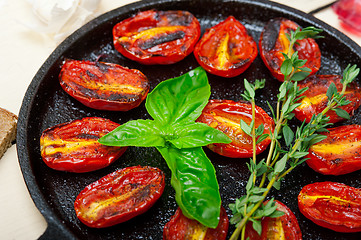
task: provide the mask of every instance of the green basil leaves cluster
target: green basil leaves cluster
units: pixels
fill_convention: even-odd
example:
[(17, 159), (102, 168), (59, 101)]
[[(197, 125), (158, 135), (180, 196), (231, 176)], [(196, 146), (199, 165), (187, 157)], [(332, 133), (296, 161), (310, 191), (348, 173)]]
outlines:
[(164, 81), (157, 85), (153, 91), (148, 94), (145, 106), (153, 120), (136, 120), (127, 122), (110, 133), (99, 139), (99, 143), (110, 146), (123, 146), (156, 147), (166, 161), (172, 173), (171, 183), (176, 193), (176, 201), (182, 210), (183, 214), (191, 219), (195, 219), (204, 225), (211, 228), (217, 227), (219, 221), (221, 200), (214, 168), (201, 147), (213, 143), (231, 143), (230, 139), (223, 133), (202, 123), (194, 122), (201, 114), (210, 96), (210, 87), (206, 73), (203, 68), (199, 67), (181, 76)]

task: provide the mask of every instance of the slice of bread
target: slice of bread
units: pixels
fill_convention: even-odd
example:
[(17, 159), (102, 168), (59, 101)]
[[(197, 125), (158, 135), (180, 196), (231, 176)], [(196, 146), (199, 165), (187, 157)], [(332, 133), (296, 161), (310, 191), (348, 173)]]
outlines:
[(12, 145), (13, 142), (15, 142), (16, 135), (17, 117), (16, 115), (6, 110), (7, 109), (0, 108), (0, 160), (8, 148)]

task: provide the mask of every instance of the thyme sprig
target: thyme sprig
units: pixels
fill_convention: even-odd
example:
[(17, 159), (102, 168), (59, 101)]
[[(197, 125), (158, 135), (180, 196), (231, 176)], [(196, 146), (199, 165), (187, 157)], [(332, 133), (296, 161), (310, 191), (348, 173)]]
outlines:
[(261, 80), (256, 79), (254, 84), (250, 83), (245, 79), (244, 80), (245, 92), (240, 96), (242, 96), (244, 100), (249, 101), (251, 102), (252, 110), (252, 120), (249, 126), (247, 123), (245, 123), (241, 118), (240, 126), (241, 124), (241, 129), (248, 135), (252, 137), (253, 153), (253, 161), (255, 164), (256, 160), (256, 144), (257, 144), (262, 141), (268, 137), (268, 134), (263, 134), (264, 130), (264, 125), (262, 124), (256, 128), (255, 127), (255, 92), (256, 90), (264, 88), (265, 84), (265, 79), (261, 79)]
[(356, 65), (351, 66), (350, 63), (346, 68), (343, 75), (341, 82), (343, 85), (342, 89), (340, 93), (338, 93), (336, 86), (333, 82), (330, 85), (326, 94), (326, 95), (328, 99), (328, 104), (329, 108), (325, 108), (322, 112), (326, 112), (330, 110), (335, 111), (337, 115), (341, 117), (347, 119), (351, 119), (347, 111), (337, 107), (347, 105), (351, 103), (344, 95), (347, 85), (353, 81), (357, 76), (359, 73), (359, 68), (356, 68)]
[[(306, 92), (308, 88), (300, 89), (297, 85), (297, 81), (302, 80), (309, 75), (309, 69), (302, 67), (307, 61), (299, 59), (297, 51), (292, 53), (293, 44), (297, 44), (297, 40), (308, 37), (319, 38), (317, 34), (322, 31), (313, 27), (309, 27), (302, 30), (298, 29), (287, 36), (290, 42), (289, 52), (283, 54), (285, 59), (281, 67), (281, 71), (285, 78), (279, 89), (277, 97), (277, 105), (275, 111), (268, 102), (275, 122), (275, 129), (268, 135), (264, 134), (261, 126), (255, 128), (254, 121), (256, 115), (252, 114), (253, 120), (249, 126), (243, 121), (240, 122), (241, 129), (253, 139), (253, 157), (248, 165), (250, 176), (246, 188), (246, 195), (242, 196), (229, 206), (233, 213), (233, 217), (230, 220), (232, 224), (236, 224), (236, 229), (230, 239), (236, 240), (241, 235), (242, 240), (245, 238), (245, 230), (247, 222), (251, 221), (253, 227), (258, 234), (261, 234), (262, 228), (261, 221), (263, 217), (278, 217), (283, 215), (283, 212), (278, 211), (273, 198), (266, 204), (263, 203), (272, 188), (280, 189), (282, 179), (295, 168), (307, 160), (308, 150), (314, 144), (323, 140), (327, 137), (318, 133), (326, 131), (326, 129), (330, 124), (326, 113), (331, 110), (335, 111), (338, 116), (342, 117), (349, 118), (348, 113), (339, 107), (349, 104), (344, 95), (347, 85), (353, 81), (359, 73), (359, 69), (355, 66), (348, 66), (344, 71), (342, 82), (343, 86), (342, 90), (338, 92), (336, 86), (331, 84), (327, 92), (328, 102), (327, 106), (319, 115), (314, 115), (309, 123), (303, 122), (294, 132), (288, 125), (288, 121), (294, 117), (293, 110), (299, 106), (302, 93)], [(245, 79), (245, 91), (242, 95), (244, 99), (252, 103), (252, 108), (255, 109), (255, 91), (265, 85), (258, 80), (253, 85)], [(255, 148), (256, 144), (268, 137), (272, 138), (267, 158), (257, 162), (255, 152)], [(258, 185), (256, 179), (262, 177)], [(280, 142), (282, 138), (284, 147)]]

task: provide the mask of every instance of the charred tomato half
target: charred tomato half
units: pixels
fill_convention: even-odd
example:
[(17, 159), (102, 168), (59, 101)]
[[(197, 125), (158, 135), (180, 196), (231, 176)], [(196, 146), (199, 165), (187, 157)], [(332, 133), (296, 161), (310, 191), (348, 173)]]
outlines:
[(159, 198), (162, 194), (165, 186), (163, 172), (157, 168), (145, 166), (134, 166), (121, 169), (109, 174), (87, 186), (80, 192), (75, 201), (74, 206), (76, 214), (79, 220), (89, 227), (102, 228), (112, 226), (126, 221), (147, 211)]
[(165, 225), (163, 233), (163, 240), (184, 240), (193, 239), (216, 240), (225, 240), (226, 238), (229, 224), (229, 220), (225, 209), (221, 206), (220, 216), (220, 220), (217, 227), (214, 229), (208, 228), (203, 225), (196, 220), (190, 219), (184, 216), (180, 208), (178, 208), (175, 214), (167, 224)]
[(60, 86), (70, 95), (88, 107), (100, 110), (121, 111), (127, 111), (136, 107), (145, 99), (149, 90), (149, 82), (145, 75), (138, 70), (134, 69), (129, 69), (116, 64), (100, 62), (96, 62), (72, 60), (66, 60), (63, 65), (59, 76)]
[[(269, 217), (265, 217), (261, 220), (262, 230), (261, 236), (253, 229), (251, 221), (246, 225), (246, 234), (245, 238), (249, 237), (249, 239), (254, 240), (302, 240), (302, 234), (297, 220), (295, 216), (291, 210), (285, 205), (279, 201), (275, 200), (275, 204), (278, 211), (284, 212), (284, 215), (274, 218)], [(264, 204), (268, 204), (267, 200)]]
[(232, 15), (225, 20), (213, 27), (207, 30), (195, 47), (194, 54), (198, 62), (204, 69), (213, 74), (224, 77), (234, 77), (241, 74), (247, 69), (257, 56), (258, 52), (256, 43), (250, 35), (248, 35), (247, 30), (242, 23), (236, 20)]
[(361, 169), (361, 125), (346, 125), (328, 129), (330, 131), (323, 134), (328, 137), (322, 141), (311, 146), (309, 150), (308, 160), (306, 162), (312, 169), (322, 174), (329, 175), (338, 175), (350, 173)]
[(109, 165), (119, 158), (125, 151), (127, 147), (110, 147), (98, 143), (98, 139), (110, 132), (120, 125), (107, 119), (96, 117), (90, 117), (56, 125), (45, 130), (40, 137), (40, 148), (42, 158), (46, 165), (56, 170), (81, 173), (82, 172), (89, 172), (103, 168)]
[[(272, 19), (267, 23), (262, 32), (260, 37), (259, 44), (260, 54), (263, 61), (274, 77), (280, 81), (284, 81), (284, 75), (281, 73), (280, 68), (284, 60), (283, 53), (287, 54), (290, 47), (290, 43), (286, 35), (295, 30), (300, 26), (298, 24), (290, 20), (283, 18), (275, 18), (277, 19)], [(291, 51), (291, 53), (298, 51), (299, 59), (308, 60), (303, 67), (311, 69), (310, 75), (315, 74), (319, 69), (321, 65), (321, 53), (318, 45), (314, 39), (310, 38), (307, 38), (302, 40), (298, 40)]]
[(151, 10), (141, 12), (133, 17), (124, 20), (114, 26), (113, 31), (113, 42), (116, 50), (120, 52), (125, 57), (143, 64), (171, 64), (179, 61), (183, 59), (191, 53), (200, 36), (200, 25), (197, 19), (190, 13), (186, 11), (160, 11)]
[[(252, 120), (252, 107), (251, 103), (242, 101), (238, 102), (230, 100), (210, 100), (204, 109), (201, 115), (197, 120), (223, 132), (233, 141), (228, 144), (219, 143), (208, 145), (211, 150), (223, 156), (235, 158), (243, 158), (252, 157), (253, 153), (252, 138), (249, 136), (241, 129), (240, 124), (241, 119), (248, 124), (250, 124)], [(257, 106), (255, 108), (255, 126), (256, 128), (263, 124), (264, 126), (264, 133), (268, 134), (274, 129), (274, 120), (261, 108)], [(267, 148), (271, 141), (270, 138), (267, 138), (256, 145), (256, 155), (262, 152)]]
[(333, 182), (318, 182), (304, 186), (298, 196), (298, 204), (300, 212), (306, 217), (318, 225), (338, 232), (361, 232), (361, 189), (351, 187), (341, 183)]
[[(316, 115), (320, 113), (327, 107), (328, 99), (326, 95), (328, 89), (331, 83), (333, 82), (339, 92), (341, 91), (343, 86), (341, 82), (342, 76), (338, 75), (314, 75), (302, 81), (298, 82), (299, 88), (303, 88), (308, 87), (308, 90), (301, 95), (305, 97), (300, 100), (301, 105), (294, 110), (295, 117), (301, 121), (309, 122), (314, 114)], [(355, 110), (360, 106), (361, 102), (361, 89), (359, 85), (354, 81), (347, 86), (346, 91), (344, 95), (348, 101), (352, 101), (349, 104), (341, 107), (339, 107), (352, 115)], [(344, 120), (344, 118), (338, 116), (333, 110), (326, 112), (326, 116), (330, 117), (330, 123), (338, 122)]]

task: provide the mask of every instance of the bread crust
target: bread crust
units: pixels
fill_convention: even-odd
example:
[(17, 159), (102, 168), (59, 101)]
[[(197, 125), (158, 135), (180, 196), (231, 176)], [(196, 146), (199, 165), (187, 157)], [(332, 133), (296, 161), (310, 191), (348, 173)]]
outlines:
[(0, 107), (0, 160), (4, 154), (11, 145), (15, 142), (16, 136), (17, 121), (18, 117), (14, 114), (7, 110)]

